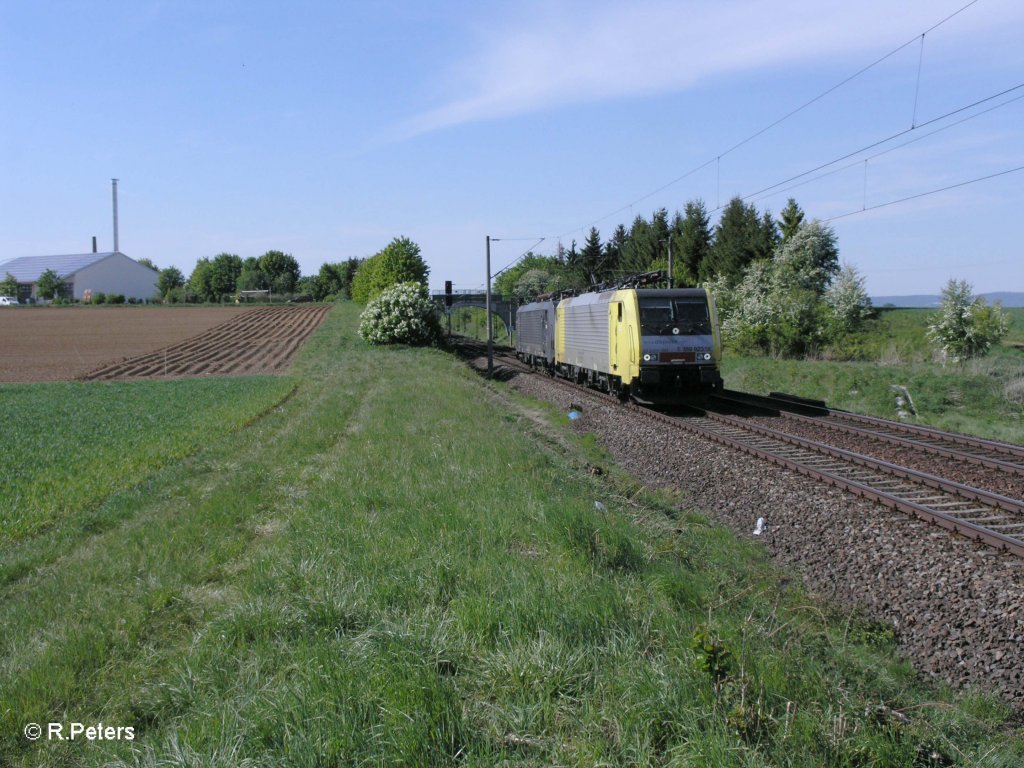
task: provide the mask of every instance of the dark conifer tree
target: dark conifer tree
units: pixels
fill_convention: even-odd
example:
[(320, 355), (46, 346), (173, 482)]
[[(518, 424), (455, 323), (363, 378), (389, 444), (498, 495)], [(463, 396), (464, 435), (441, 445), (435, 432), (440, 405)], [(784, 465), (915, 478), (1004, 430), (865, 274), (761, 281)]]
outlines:
[(604, 248), (605, 254), (605, 271), (607, 275), (605, 279), (610, 280), (620, 276), (623, 268), (623, 261), (629, 238), (628, 234), (624, 226), (620, 224), (616, 228), (611, 237), (606, 243)]
[(652, 215), (651, 226), (652, 255), (645, 268), (647, 270), (659, 268), (661, 264), (667, 266), (669, 242), (671, 231), (668, 213), (665, 208), (660, 208)]
[(620, 269), (623, 274), (642, 273), (653, 260), (652, 236), (651, 225), (639, 214), (634, 220), (623, 255)]
[(701, 265), (709, 254), (712, 242), (712, 234), (709, 216), (703, 201), (698, 199), (686, 203), (685, 215), (682, 219), (678, 248), (674, 250), (674, 259), (676, 266), (675, 285), (696, 285)]
[(604, 252), (601, 245), (599, 231), (592, 226), (588, 234), (583, 247), (579, 254), (579, 268), (583, 277), (588, 285), (593, 285), (604, 281)]
[(789, 198), (785, 207), (780, 213), (779, 226), (781, 233), (781, 242), (785, 242), (797, 231), (804, 220), (805, 214), (797, 203), (795, 198)]
[(559, 244), (559, 252), (567, 274), (571, 282), (574, 287), (584, 287), (587, 283), (583, 277), (583, 273), (580, 267), (580, 255), (574, 238), (567, 250)]
[(715, 232), (714, 240), (707, 258), (702, 263), (698, 277), (701, 282), (715, 276), (723, 276), (732, 284), (738, 282), (747, 266), (753, 261), (763, 257), (764, 237), (760, 220), (754, 205), (745, 205), (740, 197), (734, 197), (724, 208)]
[(669, 229), (669, 239), (672, 267), (670, 287), (687, 286), (693, 284), (688, 275), (688, 271), (681, 258), (685, 220), (678, 210), (673, 215)]
[(756, 252), (755, 259), (768, 259), (773, 257), (776, 248), (780, 242), (780, 236), (775, 221), (767, 209), (761, 217), (756, 247)]

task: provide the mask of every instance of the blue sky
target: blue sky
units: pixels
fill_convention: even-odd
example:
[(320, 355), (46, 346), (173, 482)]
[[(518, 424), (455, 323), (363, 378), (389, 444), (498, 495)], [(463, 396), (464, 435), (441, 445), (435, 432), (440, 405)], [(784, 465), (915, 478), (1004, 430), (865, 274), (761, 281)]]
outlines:
[[(465, 289), (484, 284), (484, 236), (500, 238), (491, 251), (495, 271), (535, 244), (539, 253), (583, 239), (592, 224), (606, 237), (617, 224), (701, 197), (711, 210), (738, 194), (776, 214), (792, 194), (810, 216), (833, 221), (843, 258), (864, 273), (871, 294), (936, 293), (950, 277), (969, 280), (978, 291), (1024, 290), (1021, 227), (1024, 208), (1024, 170), (883, 208), (885, 203), (1024, 166), (1024, 88), (925, 126), (934, 119), (1024, 83), (1024, 4), (1016, 0), (979, 0), (933, 30), (970, 0), (846, 1), (638, 0), (634, 2), (192, 2), (7, 0), (0, 10), (0, 260), (25, 255), (86, 252), (95, 234), (103, 251), (112, 247), (110, 178), (118, 177), (121, 251), (190, 273), (197, 259), (226, 251), (252, 257), (273, 248), (293, 253), (307, 274), (324, 262), (371, 255), (400, 234), (420, 243), (435, 287), (450, 279)], [(842, 162), (825, 178), (804, 177), (758, 196), (754, 193), (904, 130), (904, 136)], [(730, 153), (726, 151), (908, 41), (915, 41), (848, 83)]]

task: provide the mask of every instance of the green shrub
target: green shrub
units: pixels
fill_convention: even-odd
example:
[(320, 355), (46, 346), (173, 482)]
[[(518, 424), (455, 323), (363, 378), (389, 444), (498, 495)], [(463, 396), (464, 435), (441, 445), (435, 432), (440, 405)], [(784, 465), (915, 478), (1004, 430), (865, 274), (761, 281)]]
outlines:
[(94, 305), (104, 304), (106, 301), (106, 295), (102, 292), (93, 292), (90, 299), (90, 303)]
[(186, 302), (186, 289), (182, 286), (169, 289), (164, 296), (164, 303), (175, 304)]
[(351, 289), (352, 297), (356, 302), (367, 304), (391, 286), (412, 282), (426, 285), (429, 274), (429, 268), (420, 254), (420, 247), (407, 237), (397, 237), (381, 251), (360, 264), (353, 278)]
[(125, 299), (124, 295), (120, 294), (115, 294), (107, 294), (105, 298), (105, 304), (125, 304)]

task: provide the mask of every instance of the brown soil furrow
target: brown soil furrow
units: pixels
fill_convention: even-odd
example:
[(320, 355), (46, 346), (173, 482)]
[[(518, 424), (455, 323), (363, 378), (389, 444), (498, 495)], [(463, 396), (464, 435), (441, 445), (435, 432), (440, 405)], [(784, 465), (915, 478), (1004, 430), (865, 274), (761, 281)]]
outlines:
[(277, 372), (286, 370), (295, 354), (311, 334), (322, 322), (330, 307), (271, 307), (249, 310), (201, 334), (164, 348), (91, 371), (84, 377), (90, 380), (171, 376), (213, 375)]
[(218, 371), (224, 374), (232, 374), (244, 372), (249, 368), (248, 361), (252, 359), (260, 350), (250, 345), (238, 346), (225, 356), (217, 360), (218, 366)]
[(306, 317), (302, 318), (297, 331), (303, 335), (303, 337), (308, 334), (312, 330), (319, 325), (320, 320), (321, 319), (313, 315), (307, 315)]

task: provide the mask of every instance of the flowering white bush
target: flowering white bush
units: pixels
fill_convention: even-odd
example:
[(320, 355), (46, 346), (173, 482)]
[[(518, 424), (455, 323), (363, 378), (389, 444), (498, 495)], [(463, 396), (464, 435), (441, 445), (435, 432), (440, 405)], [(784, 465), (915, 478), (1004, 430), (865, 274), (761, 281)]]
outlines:
[(411, 282), (399, 284), (387, 289), (369, 303), (360, 317), (359, 333), (368, 342), (375, 345), (392, 344), (425, 345), (434, 343), (440, 337), (440, 327), (434, 306), (427, 297), (425, 289), (420, 283)]
[(797, 354), (827, 342), (826, 306), (814, 291), (804, 288), (793, 277), (792, 271), (777, 261), (761, 260), (752, 263), (745, 272), (743, 279), (732, 289), (720, 284), (710, 286), (718, 307), (722, 334), (732, 348), (744, 352), (759, 350), (773, 354)]
[(852, 265), (846, 264), (826, 292), (825, 299), (832, 309), (840, 328), (845, 332), (858, 330), (872, 313), (872, 304), (865, 287), (865, 279)]
[(934, 344), (939, 348), (944, 359), (959, 363), (969, 358), (983, 356), (1006, 335), (1009, 327), (1009, 319), (998, 302), (991, 306), (981, 297), (972, 298), (973, 288), (968, 282), (951, 279), (942, 292), (942, 300), (938, 311), (931, 316), (927, 334)]

